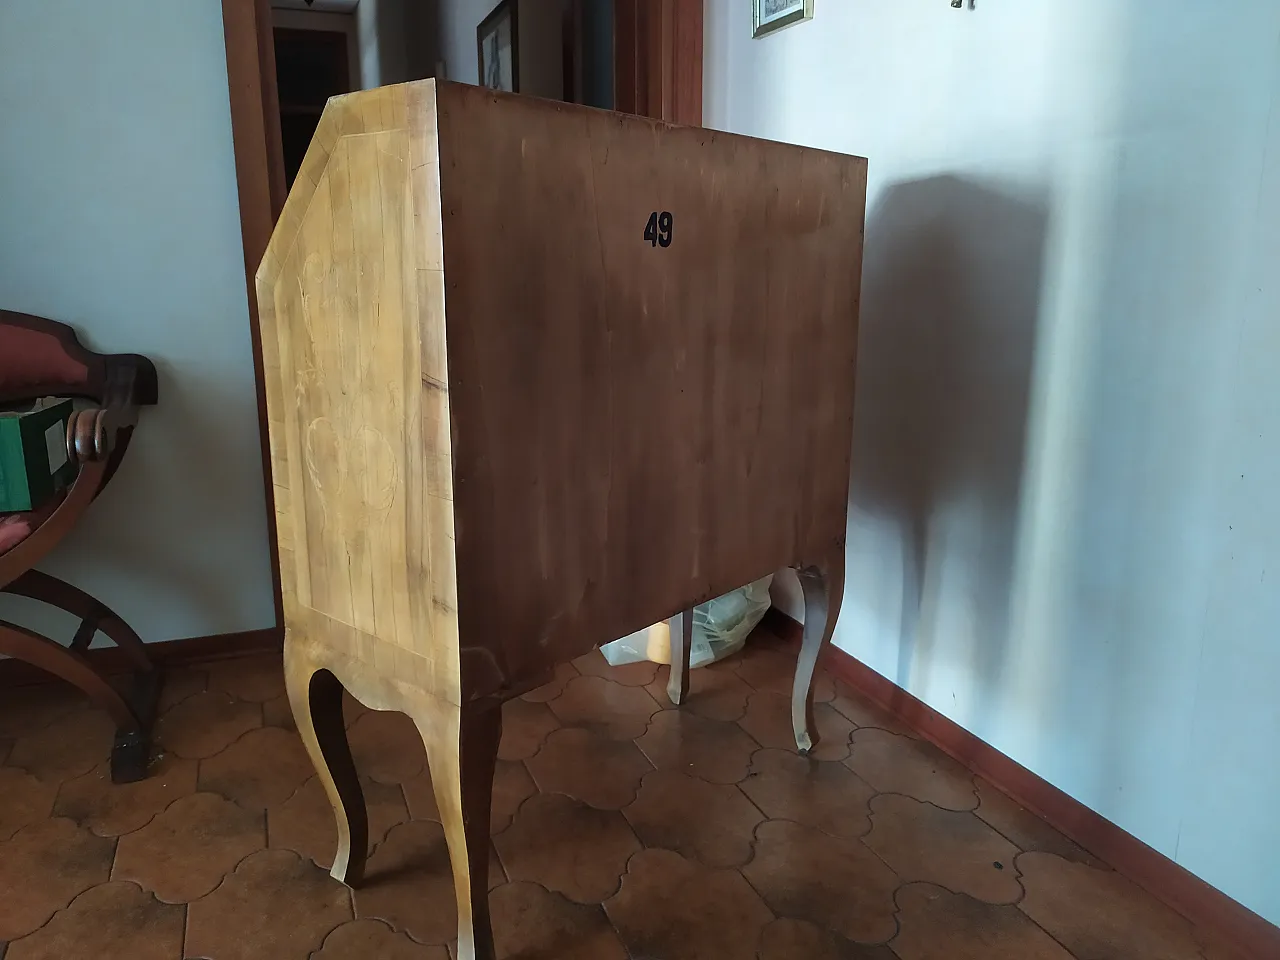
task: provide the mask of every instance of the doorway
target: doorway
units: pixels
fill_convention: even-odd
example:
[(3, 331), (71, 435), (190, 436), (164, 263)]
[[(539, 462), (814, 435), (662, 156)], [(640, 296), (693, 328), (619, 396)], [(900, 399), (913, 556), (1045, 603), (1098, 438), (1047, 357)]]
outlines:
[(359, 75), (355, 14), (350, 10), (297, 9), (297, 4), (282, 5), (282, 0), (277, 0), (272, 11), (272, 29), (281, 144), (286, 188), (291, 187), (316, 129), (328, 98), (359, 89)]
[[(285, 13), (346, 15), (338, 31), (348, 37), (345, 86), (337, 82), (343, 73), (334, 66), (336, 51), (327, 52), (327, 85), (337, 93), (359, 89), (360, 66), (354, 45), (356, 0), (314, 0), (314, 10), (303, 0), (222, 0), (232, 127), (254, 363), (256, 373), (264, 483), (270, 502), (272, 490), (261, 341), (257, 325), (255, 274), (285, 200), (285, 164), (282, 157), (283, 121), (275, 48), (275, 19)], [(683, 124), (702, 124), (703, 0), (583, 0), (584, 18), (600, 11), (608, 20), (591, 19), (592, 31), (611, 26), (613, 55), (607, 67), (612, 79), (614, 109)], [(551, 65), (564, 90), (571, 86), (570, 96), (578, 101), (602, 106), (588, 97), (602, 98), (599, 88), (603, 60), (598, 59), (594, 83), (579, 79), (590, 55), (599, 57), (598, 43), (587, 54), (588, 27), (579, 25), (575, 0), (567, 0), (575, 19), (566, 23), (563, 6), (547, 28), (559, 38), (569, 37), (570, 58), (558, 57)], [(298, 130), (305, 130), (319, 94), (298, 94)], [(283, 633), (279, 562), (272, 562), (277, 632)], [(278, 556), (274, 509), (269, 505), (267, 521), (272, 557)], [(381, 69), (375, 82), (386, 83), (400, 79)], [(421, 15), (427, 4), (414, 2), (409, 9)], [(525, 5), (536, 11), (540, 0)], [(282, 21), (281, 29), (297, 28)]]

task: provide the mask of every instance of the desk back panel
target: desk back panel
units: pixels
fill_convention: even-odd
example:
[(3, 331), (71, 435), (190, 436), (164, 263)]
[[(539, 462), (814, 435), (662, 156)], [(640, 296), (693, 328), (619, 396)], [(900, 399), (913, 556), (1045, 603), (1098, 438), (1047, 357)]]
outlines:
[(550, 666), (789, 564), (820, 562), (843, 542), (846, 512), (867, 162), (856, 158), (452, 84), (425, 81), (353, 94), (330, 101), (258, 273), (258, 287), (286, 628), (383, 676), (456, 703), (525, 689)]
[(460, 621), (464, 649), (480, 644), (493, 656), (463, 657), (463, 686), (481, 690), (564, 660), (789, 564), (822, 560), (843, 541), (847, 503), (867, 162), (858, 158), (461, 86), (442, 85), (437, 99)]

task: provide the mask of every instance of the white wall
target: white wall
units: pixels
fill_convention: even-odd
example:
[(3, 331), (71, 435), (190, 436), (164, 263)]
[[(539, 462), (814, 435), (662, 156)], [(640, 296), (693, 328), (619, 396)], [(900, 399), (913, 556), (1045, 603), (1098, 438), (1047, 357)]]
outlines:
[(1280, 750), (1280, 499), (1280, 450), (1274, 430), (1280, 410), (1280, 295), (1272, 273), (1280, 245), (1280, 117), (1269, 120), (1280, 82), (1280, 6), (1272, 0), (1017, 0), (980, 0), (973, 12), (937, 0), (822, 2), (815, 21), (752, 41), (749, 2), (708, 0), (705, 77), (708, 126), (869, 156), (871, 168), (846, 596), (835, 642), (967, 728), (1272, 921), (1280, 921)]
[(438, 53), (437, 0), (359, 0), (355, 8), (360, 56), (361, 88), (365, 89), (433, 76)]
[[(45, 568), (85, 588), (118, 610), (149, 641), (270, 627), (274, 620), (249, 323), (233, 158), (221, 6), (217, 0), (120, 0), (106, 4), (64, 0), (3, 0), (0, 11), (0, 307), (68, 321), (93, 350), (146, 353), (160, 369), (160, 406), (144, 410), (134, 444), (112, 484)], [(48, 622), (14, 598), (0, 598), (0, 616), (39, 625)]]
[[(520, 89), (522, 93), (553, 99), (561, 98), (563, 90), (561, 51), (563, 14), (569, 5), (569, 0), (522, 0), (517, 5), (517, 25), (519, 40)], [(476, 28), (497, 4), (498, 0), (442, 0), (439, 5), (440, 43), (441, 56), (446, 63), (448, 79), (473, 84), (478, 81)]]
[(478, 79), (478, 71), (476, 41), (476, 28), (496, 4), (498, 0), (442, 0), (439, 4), (440, 54), (446, 66), (447, 76), (450, 80), (475, 84)]

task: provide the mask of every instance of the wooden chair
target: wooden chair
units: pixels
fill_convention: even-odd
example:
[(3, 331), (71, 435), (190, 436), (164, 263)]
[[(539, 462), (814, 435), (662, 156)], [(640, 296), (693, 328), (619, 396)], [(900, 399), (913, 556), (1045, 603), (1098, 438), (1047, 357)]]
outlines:
[[(8, 405), (50, 396), (75, 398), (89, 403), (73, 412), (68, 429), (67, 454), (79, 467), (75, 480), (64, 493), (31, 513), (0, 515), (0, 592), (29, 597), (77, 616), (82, 620), (69, 647), (20, 626), (0, 619), (0, 654), (19, 659), (73, 684), (110, 715), (118, 730), (110, 761), (113, 782), (131, 782), (145, 777), (150, 749), (150, 733), (161, 677), (136, 632), (107, 606), (85, 592), (34, 567), (66, 537), (113, 476), (126, 451), (135, 423), (138, 406), (157, 403), (157, 376), (152, 362), (139, 355), (100, 355), (82, 347), (70, 326), (35, 316), (0, 310), (0, 404)], [(100, 631), (121, 649), (133, 670), (131, 690), (121, 693), (86, 656), (87, 647)]]

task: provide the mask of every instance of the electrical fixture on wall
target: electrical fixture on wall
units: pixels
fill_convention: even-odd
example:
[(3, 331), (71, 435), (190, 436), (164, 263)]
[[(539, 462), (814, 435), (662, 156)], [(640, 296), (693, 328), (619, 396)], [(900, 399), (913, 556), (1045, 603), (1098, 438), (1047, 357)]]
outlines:
[[(960, 9), (964, 7), (964, 0), (951, 0), (951, 6), (954, 8)], [(975, 9), (976, 0), (968, 0), (968, 7), (971, 11)]]

